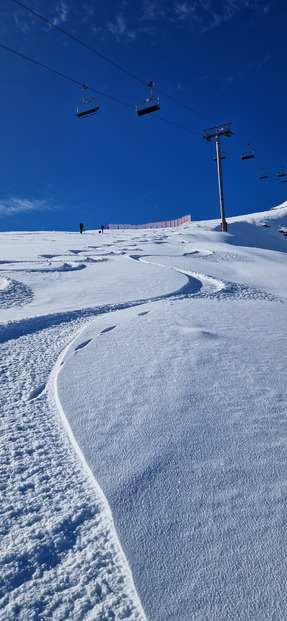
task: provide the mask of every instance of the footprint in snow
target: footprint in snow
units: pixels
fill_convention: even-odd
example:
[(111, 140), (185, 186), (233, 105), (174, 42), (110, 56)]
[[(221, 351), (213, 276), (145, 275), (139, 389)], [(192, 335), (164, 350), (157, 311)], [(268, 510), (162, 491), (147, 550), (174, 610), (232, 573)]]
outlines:
[(45, 389), (46, 385), (45, 382), (30, 392), (30, 394), (28, 398), (28, 400), (32, 400), (37, 398)]
[(81, 343), (76, 347), (74, 351), (77, 351), (87, 346), (92, 340), (93, 339), (88, 339), (88, 340)]
[(58, 256), (59, 255), (47, 254), (42, 254), (38, 256), (41, 258), (50, 259), (52, 259)]
[(105, 329), (102, 331), (101, 330), (101, 334), (103, 334), (112, 330), (115, 328), (116, 328), (116, 326), (112, 326), (110, 327), (109, 327)]

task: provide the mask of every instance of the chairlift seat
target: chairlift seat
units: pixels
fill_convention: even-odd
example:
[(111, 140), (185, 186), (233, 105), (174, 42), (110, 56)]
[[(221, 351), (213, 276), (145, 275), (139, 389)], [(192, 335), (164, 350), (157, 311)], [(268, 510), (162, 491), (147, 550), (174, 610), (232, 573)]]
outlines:
[[(220, 159), (223, 160), (227, 158), (227, 155), (224, 153), (222, 153)], [(213, 161), (217, 161), (217, 155), (214, 155), (213, 159), (215, 160)]]
[(139, 108), (138, 106), (145, 105), (143, 104), (138, 104), (136, 110), (137, 114), (139, 117), (149, 113), (155, 112), (159, 110), (160, 110), (160, 105), (158, 100), (157, 102), (147, 106), (141, 107)]
[(245, 160), (249, 159), (254, 158), (254, 153), (245, 153), (247, 154), (242, 154), (241, 159), (244, 160)]
[(89, 104), (89, 107), (86, 106), (86, 104), (79, 104), (78, 108), (77, 109), (76, 116), (79, 118), (94, 114), (96, 114), (98, 111), (100, 107), (100, 106), (98, 103), (92, 107)]

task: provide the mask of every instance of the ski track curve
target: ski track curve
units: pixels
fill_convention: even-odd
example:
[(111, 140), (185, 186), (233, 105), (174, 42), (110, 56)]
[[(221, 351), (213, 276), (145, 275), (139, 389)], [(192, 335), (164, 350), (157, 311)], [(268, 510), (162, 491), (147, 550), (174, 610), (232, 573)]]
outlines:
[[(226, 297), (248, 299), (260, 299), (268, 301), (278, 301), (283, 302), (284, 300), (272, 294), (244, 285), (219, 279), (200, 273), (175, 267), (153, 262), (148, 260), (148, 256), (136, 255), (129, 255), (131, 259), (161, 267), (161, 268), (174, 270), (187, 276), (189, 282), (178, 291), (161, 297), (175, 297), (186, 294), (190, 297), (199, 298), (222, 299)], [(226, 255), (232, 253), (223, 253)]]
[(134, 621), (145, 621), (145, 616), (134, 587), (130, 571), (117, 538), (108, 506), (70, 435), (65, 419), (60, 417), (61, 412), (54, 389), (54, 379), (61, 362), (61, 353), (88, 323), (85, 317), (56, 325), (46, 326), (40, 331), (29, 333), (2, 345), (2, 378), (6, 388), (1, 397), (2, 417), (0, 470), (2, 495), (0, 533), (1, 560), (0, 597), (1, 618), (7, 621), (21, 621), (46, 619), (82, 621), (100, 621), (111, 619), (128, 619)]
[[(207, 298), (216, 300), (220, 300), (225, 298), (236, 299), (248, 299), (284, 302), (284, 299), (269, 293), (242, 284), (220, 280), (207, 275), (174, 267), (148, 261), (140, 256), (130, 256), (129, 258), (154, 265), (164, 269), (171, 269), (183, 274), (187, 277), (187, 283), (178, 290), (167, 294), (124, 302), (91, 307), (77, 310), (38, 316), (11, 322), (0, 325), (0, 343), (15, 339), (44, 329), (52, 325), (56, 327), (69, 321), (88, 320), (95, 316), (115, 311), (169, 299), (195, 298)], [(13, 305), (20, 305), (19, 300), (19, 295), (14, 292), (13, 299)], [(31, 297), (27, 301), (33, 298), (31, 292)], [(30, 293), (26, 293), (27, 298)]]

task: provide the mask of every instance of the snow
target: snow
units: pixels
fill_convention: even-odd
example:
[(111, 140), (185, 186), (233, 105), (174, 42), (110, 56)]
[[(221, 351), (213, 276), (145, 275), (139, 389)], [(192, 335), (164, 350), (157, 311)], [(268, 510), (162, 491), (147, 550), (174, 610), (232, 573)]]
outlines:
[(286, 614), (286, 395), (286, 317), (287, 203), (270, 211), (228, 219), (228, 233), (220, 233), (218, 221), (194, 222), (169, 230), (87, 231), (82, 234), (63, 232), (1, 232), (0, 289), (2, 367), (1, 492), (0, 618), (6, 621), (68, 620), (79, 621), (119, 619), (163, 621), (282, 620)]

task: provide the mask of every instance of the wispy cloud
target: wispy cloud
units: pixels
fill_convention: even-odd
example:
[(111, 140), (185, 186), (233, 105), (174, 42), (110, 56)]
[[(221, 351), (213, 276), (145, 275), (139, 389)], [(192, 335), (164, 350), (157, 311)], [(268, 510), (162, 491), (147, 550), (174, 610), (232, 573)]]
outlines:
[(28, 17), (25, 11), (21, 9), (21, 10), (15, 12), (14, 19), (15, 29), (17, 33), (22, 33), (26, 34), (30, 32), (32, 30), (33, 20), (30, 15)]
[[(250, 62), (246, 65), (238, 70), (235, 74), (229, 75), (226, 79), (226, 81), (229, 85), (235, 82), (244, 76), (248, 73), (255, 73), (265, 68), (266, 64), (270, 62), (271, 58), (277, 54), (275, 53), (271, 54), (267, 52), (259, 62), (253, 62), (255, 61)], [(225, 87), (222, 87), (222, 91), (223, 89)]]
[(203, 11), (199, 12), (199, 17), (204, 31), (215, 28), (221, 25), (222, 23), (230, 21), (234, 17), (244, 11), (255, 12), (264, 15), (269, 11), (269, 1), (259, 0), (224, 0), (218, 4), (207, 1), (209, 0), (204, 0), (204, 2), (199, 2), (202, 6)]
[(178, 18), (178, 19), (182, 21), (191, 16), (194, 15), (195, 11), (195, 6), (194, 4), (190, 5), (187, 1), (183, 1), (181, 2), (177, 2), (175, 5), (174, 9), (175, 13)]
[(196, 29), (201, 32), (216, 28), (221, 24), (229, 21), (235, 16), (241, 12), (247, 10), (265, 15), (269, 10), (270, 0), (165, 0), (142, 0), (142, 14), (141, 19), (151, 23), (160, 19), (186, 29)]
[(269, 11), (269, 0), (225, 0), (219, 3), (217, 10), (214, 7), (214, 3), (204, 0), (206, 5), (204, 8), (204, 14), (206, 18), (206, 23), (203, 23), (203, 30), (209, 30), (220, 26), (222, 23), (231, 21), (236, 15), (238, 15), (244, 11), (249, 11), (249, 13), (255, 13), (263, 15), (267, 14)]
[(128, 29), (126, 20), (123, 16), (122, 14), (117, 16), (116, 20), (113, 22), (109, 22), (108, 25), (108, 30), (119, 39), (124, 38), (122, 37), (132, 40), (130, 39), (135, 39), (136, 35), (135, 31), (134, 30), (130, 30)]
[(160, 18), (167, 17), (169, 13), (170, 9), (170, 2), (167, 0), (142, 0), (142, 19), (152, 20)]
[(67, 21), (68, 17), (68, 11), (67, 6), (64, 0), (61, 0), (57, 3), (56, 8), (56, 13), (53, 20), (53, 23), (58, 26), (62, 24)]
[[(68, 7), (65, 0), (57, 0), (54, 5), (46, 8), (51, 10), (40, 10), (37, 3), (31, 1), (30, 4), (31, 9), (47, 17), (55, 26), (59, 26), (68, 21), (69, 16)], [(38, 28), (39, 24), (39, 20), (32, 14), (17, 5), (14, 8), (14, 12), (13, 16), (16, 32), (28, 33), (34, 28)], [(41, 26), (45, 31), (50, 30), (53, 26), (48, 26), (42, 22)]]
[(56, 208), (49, 202), (45, 199), (41, 200), (37, 199), (28, 199), (12, 196), (4, 200), (0, 200), (0, 216), (12, 216), (21, 213), (35, 211), (44, 211)]

